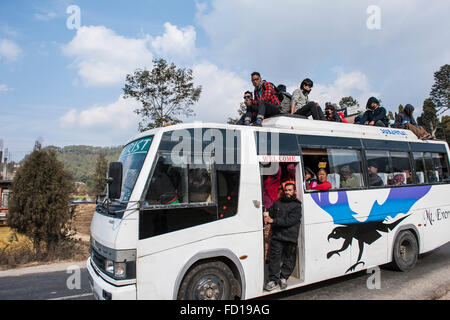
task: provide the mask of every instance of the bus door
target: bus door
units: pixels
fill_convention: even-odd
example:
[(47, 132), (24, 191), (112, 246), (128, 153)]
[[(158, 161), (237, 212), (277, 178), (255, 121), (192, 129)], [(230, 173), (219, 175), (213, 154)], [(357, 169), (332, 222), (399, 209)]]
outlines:
[[(303, 197), (302, 176), (300, 161), (301, 157), (297, 156), (265, 155), (260, 155), (258, 158), (260, 171), (261, 183), (262, 204), (263, 212), (267, 212), (276, 200), (278, 200), (283, 194), (283, 189), (286, 184), (292, 181), (296, 186), (296, 194), (298, 199), (303, 202)], [(302, 219), (299, 234), (297, 252), (297, 261), (296, 266), (291, 276), (303, 282), (304, 278), (304, 224)], [(264, 258), (267, 262), (271, 235), (270, 226), (264, 225)], [(265, 270), (265, 277), (267, 277), (267, 270)], [(302, 216), (304, 216), (302, 211)]]

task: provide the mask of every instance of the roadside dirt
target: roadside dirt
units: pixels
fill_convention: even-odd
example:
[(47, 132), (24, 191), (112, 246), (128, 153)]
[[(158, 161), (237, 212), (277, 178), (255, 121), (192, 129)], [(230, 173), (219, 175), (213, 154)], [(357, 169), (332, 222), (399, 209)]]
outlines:
[(76, 239), (81, 239), (81, 240), (89, 242), (90, 228), (91, 221), (95, 210), (95, 204), (88, 203), (90, 204), (77, 204), (75, 211), (75, 215), (73, 223), (73, 227), (77, 232), (75, 236)]

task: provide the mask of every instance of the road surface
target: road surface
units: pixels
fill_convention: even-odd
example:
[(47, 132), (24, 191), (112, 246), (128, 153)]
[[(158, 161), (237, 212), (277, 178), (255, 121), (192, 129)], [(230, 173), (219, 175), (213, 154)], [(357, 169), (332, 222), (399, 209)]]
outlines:
[[(396, 299), (435, 299), (441, 297), (448, 298), (450, 289), (450, 243), (449, 243), (420, 257), (415, 268), (409, 272), (403, 273), (380, 268), (380, 274), (369, 274), (364, 271), (301, 288), (287, 291), (264, 297), (264, 299), (289, 300), (340, 299), (349, 300)], [(46, 300), (50, 299), (63, 300), (89, 300), (93, 299), (90, 289), (84, 261), (79, 263), (67, 263), (4, 271), (0, 271), (0, 300), (14, 299), (19, 300)]]

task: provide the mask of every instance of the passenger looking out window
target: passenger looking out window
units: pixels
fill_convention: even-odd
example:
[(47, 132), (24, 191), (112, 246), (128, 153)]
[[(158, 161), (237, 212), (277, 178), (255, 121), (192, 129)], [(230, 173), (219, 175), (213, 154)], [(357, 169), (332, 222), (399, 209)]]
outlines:
[(325, 191), (329, 190), (332, 187), (330, 182), (328, 181), (327, 180), (328, 175), (325, 169), (320, 169), (317, 174), (318, 180), (317, 184), (316, 185), (311, 187), (312, 190), (316, 190)]
[(360, 181), (356, 175), (352, 172), (350, 167), (349, 165), (345, 165), (341, 168), (340, 173), (340, 187), (345, 189), (350, 188), (356, 188), (360, 187)]
[(373, 162), (369, 162), (368, 168), (369, 176), (369, 186), (383, 186), (384, 184), (383, 180), (381, 178), (378, 174), (378, 170), (379, 170), (377, 165), (376, 162), (372, 161)]

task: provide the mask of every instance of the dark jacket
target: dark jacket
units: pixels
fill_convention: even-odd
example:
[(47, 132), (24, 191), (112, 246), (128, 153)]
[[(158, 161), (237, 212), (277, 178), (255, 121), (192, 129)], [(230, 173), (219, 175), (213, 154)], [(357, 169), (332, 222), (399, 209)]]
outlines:
[(404, 128), (404, 127), (406, 123), (410, 123), (415, 126), (417, 126), (417, 124), (412, 114), (413, 114), (414, 108), (411, 104), (407, 104), (402, 112), (398, 114), (395, 120), (394, 127), (397, 128)]
[(273, 221), (271, 229), (272, 231), (272, 239), (294, 243), (297, 243), (299, 234), (299, 230), (301, 221), (302, 213), (302, 205), (300, 201), (295, 197), (292, 199), (287, 199), (283, 196), (281, 199), (276, 201), (269, 210), (269, 214)]
[[(328, 105), (327, 104), (325, 111), (325, 118), (327, 121), (342, 122), (342, 120), (338, 113), (337, 112), (336, 107), (332, 104)], [(328, 108), (331, 108), (333, 110), (333, 114), (331, 116), (327, 115), (327, 112), (326, 112)]]
[(387, 127), (389, 123), (389, 120), (386, 114), (386, 109), (380, 106), (373, 110), (369, 109), (365, 112), (360, 121), (360, 124), (364, 124), (368, 122), (374, 121), (375, 123), (379, 120), (381, 120)]

